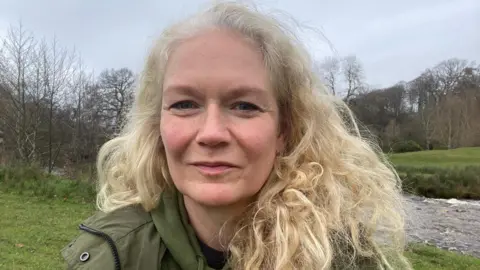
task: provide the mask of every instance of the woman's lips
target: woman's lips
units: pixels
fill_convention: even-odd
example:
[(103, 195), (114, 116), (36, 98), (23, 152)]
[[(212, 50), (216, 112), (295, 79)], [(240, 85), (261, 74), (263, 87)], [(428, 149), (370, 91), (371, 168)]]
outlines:
[(228, 164), (214, 164), (200, 163), (191, 164), (194, 166), (203, 174), (209, 176), (217, 176), (228, 172), (235, 168), (235, 166)]

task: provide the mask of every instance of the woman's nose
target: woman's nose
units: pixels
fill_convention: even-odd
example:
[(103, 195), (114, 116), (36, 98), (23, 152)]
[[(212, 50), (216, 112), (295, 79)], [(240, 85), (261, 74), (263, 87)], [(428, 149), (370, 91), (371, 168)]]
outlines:
[(197, 143), (204, 146), (215, 146), (215, 147), (228, 144), (231, 138), (226, 122), (227, 120), (221, 107), (215, 104), (213, 104), (208, 106), (203, 113), (199, 131), (196, 138)]

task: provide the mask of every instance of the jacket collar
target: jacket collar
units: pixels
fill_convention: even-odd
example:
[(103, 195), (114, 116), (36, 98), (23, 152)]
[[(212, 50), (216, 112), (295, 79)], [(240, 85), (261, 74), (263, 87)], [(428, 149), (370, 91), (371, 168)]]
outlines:
[(195, 233), (192, 226), (188, 223), (188, 216), (185, 208), (182, 194), (175, 189), (171, 188), (163, 191), (158, 206), (151, 213), (154, 224), (160, 235), (164, 244), (174, 259), (182, 269), (210, 269), (206, 264), (206, 260), (202, 252)]

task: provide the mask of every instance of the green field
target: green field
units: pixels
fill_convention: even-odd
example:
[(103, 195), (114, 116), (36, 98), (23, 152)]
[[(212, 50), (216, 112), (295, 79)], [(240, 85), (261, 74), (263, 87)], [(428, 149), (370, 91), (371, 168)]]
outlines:
[(87, 217), (93, 213), (94, 209), (93, 204), (88, 204), (78, 203), (56, 199), (42, 199), (35, 197), (5, 193), (0, 191), (0, 203), (1, 207), (0, 216), (0, 269), (66, 269), (59, 253), (60, 249), (68, 243), (78, 232), (76, 228)]
[[(0, 192), (0, 204), (2, 208), (0, 215), (0, 269), (64, 269), (65, 266), (59, 252), (78, 232), (77, 227), (83, 220), (93, 213), (94, 209), (92, 204), (79, 203), (55, 199), (43, 199), (10, 193)], [(452, 270), (480, 269), (480, 259), (440, 250), (436, 248), (420, 245), (410, 246), (407, 256), (412, 262), (415, 269), (447, 269)]]
[(412, 264), (414, 269), (425, 270), (454, 270), (459, 269), (472, 270), (476, 270), (480, 269), (480, 259), (469, 256), (461, 256), (456, 253), (442, 250), (434, 247), (417, 244), (409, 246), (407, 253), (408, 258)]
[(461, 148), (449, 150), (436, 150), (416, 152), (393, 154), (389, 156), (392, 163), (397, 166), (429, 167), (457, 167), (476, 166), (480, 166), (480, 147), (474, 147), (470, 148)]
[(439, 198), (476, 199), (480, 199), (480, 147), (474, 148), (461, 148), (449, 150), (438, 150), (414, 152), (394, 154), (389, 155), (390, 160), (394, 165), (402, 180), (402, 187), (405, 192), (427, 197)]

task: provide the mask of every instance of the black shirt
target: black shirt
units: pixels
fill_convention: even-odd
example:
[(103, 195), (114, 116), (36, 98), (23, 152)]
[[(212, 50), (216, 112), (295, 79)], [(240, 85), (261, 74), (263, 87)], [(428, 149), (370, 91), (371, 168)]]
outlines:
[(199, 239), (198, 239), (202, 253), (206, 258), (208, 266), (212, 268), (217, 269), (219, 270), (223, 268), (227, 260), (227, 257), (225, 252), (214, 249), (210, 247), (204, 243)]

